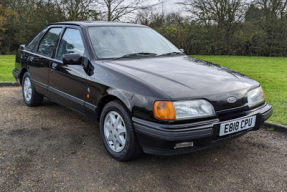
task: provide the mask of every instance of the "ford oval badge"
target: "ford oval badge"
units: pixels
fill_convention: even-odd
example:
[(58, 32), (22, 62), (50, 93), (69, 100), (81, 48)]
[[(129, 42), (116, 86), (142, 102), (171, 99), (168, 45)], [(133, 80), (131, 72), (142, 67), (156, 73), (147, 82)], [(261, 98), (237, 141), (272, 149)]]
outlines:
[(238, 100), (234, 97), (229, 97), (227, 100), (228, 103), (234, 103)]

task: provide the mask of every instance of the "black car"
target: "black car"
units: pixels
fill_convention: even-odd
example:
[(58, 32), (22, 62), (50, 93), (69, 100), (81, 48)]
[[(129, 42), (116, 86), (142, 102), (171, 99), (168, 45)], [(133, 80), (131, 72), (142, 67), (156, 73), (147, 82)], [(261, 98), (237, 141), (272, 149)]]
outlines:
[(40, 105), (45, 97), (88, 116), (94, 119), (100, 123), (100, 134), (106, 149), (113, 158), (122, 161), (138, 157), (142, 152), (160, 155), (171, 155), (187, 153), (205, 148), (242, 135), (250, 131), (259, 129), (261, 124), (271, 116), (273, 111), (272, 106), (265, 102), (265, 96), (262, 88), (258, 82), (242, 74), (222, 66), (196, 59), (186, 55), (167, 40), (149, 27), (133, 24), (102, 22), (60, 22), (48, 26), (40, 32), (26, 45), (21, 46), (17, 53), (15, 67), (13, 74), (22, 87), (24, 100), (27, 105), (31, 107)]

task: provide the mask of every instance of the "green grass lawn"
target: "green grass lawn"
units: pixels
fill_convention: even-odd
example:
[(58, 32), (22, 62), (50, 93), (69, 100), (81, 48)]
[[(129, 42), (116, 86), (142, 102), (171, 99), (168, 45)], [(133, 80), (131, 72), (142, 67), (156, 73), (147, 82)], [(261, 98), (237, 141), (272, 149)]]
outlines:
[[(222, 65), (242, 73), (260, 82), (265, 91), (267, 99), (267, 102), (273, 105), (274, 111), (273, 116), (268, 120), (272, 122), (277, 123), (284, 125), (287, 125), (287, 58), (273, 57), (256, 57), (234, 56), (207, 56), (197, 55), (192, 57), (194, 57), (212, 62), (217, 64)], [(6, 56), (0, 55), (0, 81), (15, 81), (12, 75), (12, 71), (14, 67), (15, 57), (14, 55), (10, 55)]]
[(15, 65), (15, 55), (0, 55), (0, 82), (6, 82), (8, 81), (15, 82), (15, 79), (12, 74), (12, 70), (14, 69)]
[(267, 98), (267, 102), (273, 106), (274, 112), (272, 116), (268, 121), (284, 125), (287, 125), (287, 58), (277, 57), (258, 57), (236, 56), (212, 56), (194, 55), (193, 57), (215, 63), (230, 68), (234, 70), (242, 73), (256, 80), (261, 84), (264, 89)]

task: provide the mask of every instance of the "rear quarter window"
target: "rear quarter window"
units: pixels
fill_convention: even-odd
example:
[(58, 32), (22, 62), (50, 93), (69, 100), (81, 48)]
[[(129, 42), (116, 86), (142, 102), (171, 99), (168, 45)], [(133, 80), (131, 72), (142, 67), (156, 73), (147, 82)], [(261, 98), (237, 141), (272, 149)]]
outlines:
[(43, 35), (46, 31), (48, 29), (45, 29), (43, 30), (36, 35), (26, 46), (26, 50), (31, 51), (33, 50)]

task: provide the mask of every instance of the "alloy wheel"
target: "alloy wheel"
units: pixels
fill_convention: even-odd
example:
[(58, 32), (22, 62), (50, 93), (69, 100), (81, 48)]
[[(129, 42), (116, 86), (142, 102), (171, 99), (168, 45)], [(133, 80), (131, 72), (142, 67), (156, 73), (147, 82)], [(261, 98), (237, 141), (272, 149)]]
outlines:
[(126, 144), (126, 140), (127, 134), (126, 127), (123, 119), (120, 114), (114, 111), (111, 111), (106, 115), (104, 123), (104, 132), (105, 138), (110, 149), (111, 149), (115, 152), (121, 152), (124, 148)]
[(23, 91), (25, 99), (27, 102), (31, 102), (30, 101), (32, 97), (32, 86), (31, 81), (29, 77), (26, 77), (24, 81), (24, 87)]

